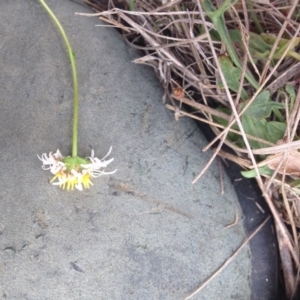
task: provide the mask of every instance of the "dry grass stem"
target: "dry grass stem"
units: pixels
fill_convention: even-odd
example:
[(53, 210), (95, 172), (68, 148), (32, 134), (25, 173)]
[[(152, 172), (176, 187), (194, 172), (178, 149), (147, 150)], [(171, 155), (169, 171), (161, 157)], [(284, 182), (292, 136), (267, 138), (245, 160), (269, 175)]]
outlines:
[(218, 158), (217, 163), (218, 161), (218, 165), (220, 180), (220, 191), (222, 195), (225, 193), (224, 186), (223, 178), (222, 165), (220, 158)]
[(223, 271), (226, 267), (240, 252), (244, 247), (259, 231), (267, 222), (270, 218), (271, 217), (267, 217), (259, 227), (242, 243), (227, 260), (223, 263), (221, 267), (219, 268), (211, 275), (192, 293), (185, 298), (185, 300), (191, 299), (194, 296), (198, 293), (206, 286), (216, 277)]
[(237, 224), (239, 219), (238, 216), (238, 211), (236, 207), (235, 212), (235, 218), (233, 222), (233, 223), (226, 225), (223, 227), (227, 229), (232, 227), (236, 225)]

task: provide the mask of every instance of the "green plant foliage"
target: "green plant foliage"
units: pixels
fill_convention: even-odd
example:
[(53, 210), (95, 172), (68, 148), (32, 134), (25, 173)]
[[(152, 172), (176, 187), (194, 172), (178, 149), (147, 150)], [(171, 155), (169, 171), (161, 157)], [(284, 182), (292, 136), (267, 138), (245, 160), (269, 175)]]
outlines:
[(129, 9), (130, 11), (134, 11), (135, 9), (135, 0), (129, 0)]
[[(289, 45), (291, 50), (292, 48), (293, 49), (298, 46), (300, 42), (300, 38), (296, 38), (292, 44), (291, 47), (290, 44), (291, 40), (280, 38), (276, 50), (274, 54), (273, 59), (280, 59), (282, 55)], [(261, 38), (268, 44), (269, 44), (271, 48), (272, 48), (277, 38), (276, 36), (272, 34), (271, 34), (264, 33), (260, 34)], [(300, 60), (300, 55), (296, 52), (290, 50), (287, 52), (287, 56), (289, 57), (293, 57), (298, 60)]]
[[(267, 58), (269, 55), (276, 40), (276, 36), (271, 34), (261, 33), (262, 34), (257, 34), (253, 32), (249, 32), (249, 51), (251, 55), (254, 60)], [(238, 30), (233, 29), (228, 31), (230, 36), (235, 46), (239, 48), (245, 52), (245, 46), (243, 42), (241, 32)], [(290, 40), (281, 38), (278, 44), (274, 54), (272, 58), (276, 60), (280, 59), (283, 53), (290, 44)], [(295, 58), (299, 60), (300, 58), (299, 54), (298, 54), (292, 50), (287, 51), (287, 56)], [(293, 49), (300, 44), (300, 38), (296, 38), (292, 45), (291, 44), (291, 49)]]
[[(268, 141), (267, 124), (267, 123), (266, 119), (257, 119), (252, 117), (248, 115), (243, 115), (242, 120), (243, 130), (244, 128), (245, 133), (250, 135), (254, 137), (260, 138), (260, 139)], [(256, 149), (263, 148), (268, 146), (267, 144), (250, 139), (249, 138), (249, 143), (252, 148)]]
[(289, 84), (286, 84), (285, 86), (285, 90), (288, 94), (290, 99), (289, 109), (291, 112), (294, 106), (294, 103), (296, 98), (296, 94), (294, 86)]
[[(266, 175), (271, 176), (273, 174), (273, 170), (271, 170), (268, 166), (265, 166), (258, 168), (260, 176), (261, 175)], [(242, 177), (249, 178), (255, 178), (257, 175), (256, 171), (253, 169), (251, 170), (245, 171), (241, 171), (241, 174), (244, 176)]]
[(293, 181), (290, 183), (291, 188), (292, 187), (295, 188), (295, 187), (299, 188), (300, 186), (300, 179), (298, 179)]
[[(263, 38), (260, 35), (250, 32), (249, 41), (249, 51), (251, 55), (254, 59), (266, 58), (271, 50), (271, 46), (265, 42)], [(234, 30), (229, 30), (229, 34), (232, 40), (235, 45), (236, 46), (242, 50), (245, 51), (245, 47), (242, 38), (241, 32), (238, 30), (232, 29)]]
[[(238, 92), (241, 76), (241, 70), (233, 65), (232, 61), (231, 60), (228, 56), (223, 55), (218, 57), (218, 60), (222, 71), (229, 89), (235, 92)], [(241, 97), (244, 101), (245, 100), (249, 97), (245, 89), (243, 88), (242, 90)], [(219, 81), (218, 84), (220, 88), (224, 88), (223, 82)]]
[(267, 134), (267, 140), (275, 144), (276, 143), (283, 138), (286, 130), (287, 125), (285, 123), (273, 121), (269, 121), (266, 126)]
[[(254, 100), (244, 113), (244, 115), (247, 115), (257, 119), (267, 118), (270, 117), (271, 113), (274, 108), (280, 109), (284, 109), (284, 105), (280, 103), (275, 102), (270, 99), (270, 92), (265, 90), (260, 93)], [(244, 105), (243, 103), (241, 108), (243, 108), (245, 104)]]
[[(274, 109), (284, 109), (284, 105), (270, 100), (270, 95), (269, 91), (263, 91), (257, 96), (251, 104), (246, 110), (242, 116), (242, 124), (246, 134), (274, 143), (283, 138), (286, 128), (286, 124), (281, 122), (273, 121), (267, 121), (271, 114)], [(249, 139), (249, 142), (252, 148), (256, 149), (268, 146), (264, 143), (256, 141)]]

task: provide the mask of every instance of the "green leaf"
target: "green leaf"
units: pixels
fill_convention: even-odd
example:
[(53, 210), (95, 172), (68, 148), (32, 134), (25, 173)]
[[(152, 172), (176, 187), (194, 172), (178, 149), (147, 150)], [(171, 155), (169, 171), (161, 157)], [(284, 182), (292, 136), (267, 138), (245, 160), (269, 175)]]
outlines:
[(129, 9), (130, 11), (134, 11), (135, 9), (135, 0), (129, 0)]
[[(265, 42), (263, 38), (259, 35), (255, 33), (251, 32), (249, 32), (249, 43), (248, 48), (249, 46), (249, 51), (253, 59), (259, 59), (268, 57), (269, 53), (272, 48), (269, 44)], [(229, 29), (229, 34), (234, 44), (239, 48), (244, 51), (245, 51), (245, 46), (243, 42), (241, 33), (239, 30), (234, 29), (230, 30)]]
[(277, 108), (279, 107), (273, 107), (273, 110), (274, 116), (277, 120), (278, 121), (282, 123), (286, 122), (285, 121), (285, 118), (283, 117), (282, 112)]
[[(276, 50), (274, 54), (273, 59), (280, 59), (286, 48), (290, 46), (290, 49), (293, 49), (298, 46), (300, 42), (300, 38), (298, 37), (297, 37), (292, 44), (291, 46), (290, 44), (291, 40), (287, 39), (281, 38), (280, 39), (277, 46)], [(260, 34), (260, 35), (265, 42), (271, 46), (273, 46), (276, 40), (277, 40), (277, 36), (273, 34), (264, 33)], [(290, 50), (289, 52), (288, 50), (287, 56), (289, 56), (294, 57), (294, 54), (295, 52)], [(299, 60), (299, 55), (296, 53), (296, 57), (295, 58)]]
[(296, 94), (294, 86), (289, 84), (286, 84), (285, 87), (286, 92), (288, 93), (292, 101), (294, 101), (296, 97)]
[(247, 115), (257, 119), (264, 119), (269, 117), (271, 113), (274, 108), (283, 109), (285, 105), (270, 100), (270, 92), (266, 90), (264, 90), (258, 95), (244, 113), (244, 115)]
[[(264, 119), (259, 120), (248, 115), (242, 115), (242, 123), (245, 133), (250, 135), (272, 143), (275, 143), (283, 138), (286, 128), (286, 124), (284, 123), (273, 121), (268, 122)], [(249, 143), (252, 148), (256, 149), (263, 148), (269, 145), (249, 139)]]
[(285, 87), (286, 92), (288, 93), (290, 98), (290, 101), (289, 108), (291, 112), (294, 106), (294, 103), (296, 98), (296, 94), (294, 86), (289, 84), (286, 84)]
[(267, 132), (267, 140), (273, 143), (277, 143), (277, 141), (281, 140), (283, 137), (286, 130), (286, 126), (288, 126), (284, 123), (273, 121), (269, 121), (266, 126)]
[[(240, 69), (234, 66), (230, 58), (224, 55), (218, 57), (218, 60), (220, 64), (221, 68), (222, 71), (229, 89), (235, 92), (238, 92), (239, 86), (240, 85), (241, 71)], [(244, 100), (248, 99), (248, 95), (245, 89), (242, 89), (241, 98)], [(218, 82), (218, 84), (220, 88), (224, 88), (224, 86), (222, 82)]]
[[(273, 174), (273, 170), (271, 170), (267, 165), (259, 168), (258, 168), (260, 176), (261, 175), (266, 175), (271, 176)], [(257, 175), (256, 170), (252, 169), (254, 170), (242, 171), (241, 172), (242, 176), (246, 178), (255, 178)]]
[(292, 188), (297, 187), (299, 187), (300, 185), (300, 179), (296, 179), (298, 180), (294, 180), (294, 181), (290, 183), (290, 185)]
[[(268, 140), (267, 127), (267, 122), (264, 118), (259, 120), (248, 115), (243, 115), (242, 118), (242, 123), (245, 133), (251, 135), (251, 136), (259, 138), (263, 140)], [(263, 148), (269, 145), (256, 141), (249, 139), (249, 143), (252, 148), (256, 149)]]

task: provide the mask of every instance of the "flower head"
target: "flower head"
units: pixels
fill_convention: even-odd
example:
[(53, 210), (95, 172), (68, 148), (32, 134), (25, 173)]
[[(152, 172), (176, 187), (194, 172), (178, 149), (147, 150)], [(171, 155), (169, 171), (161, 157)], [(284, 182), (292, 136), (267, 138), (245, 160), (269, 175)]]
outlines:
[(63, 157), (58, 149), (54, 155), (51, 151), (47, 157), (47, 153), (45, 153), (37, 157), (43, 162), (42, 168), (45, 170), (49, 170), (54, 176), (50, 182), (54, 185), (59, 185), (62, 189), (72, 190), (75, 188), (81, 191), (85, 188), (89, 188), (93, 184), (90, 178), (95, 178), (104, 175), (116, 173), (117, 169), (111, 172), (105, 172), (104, 169), (115, 159), (104, 160), (111, 153), (112, 146), (106, 156), (101, 159), (95, 158), (93, 149), (90, 157), (84, 158), (67, 156), (69, 157)]

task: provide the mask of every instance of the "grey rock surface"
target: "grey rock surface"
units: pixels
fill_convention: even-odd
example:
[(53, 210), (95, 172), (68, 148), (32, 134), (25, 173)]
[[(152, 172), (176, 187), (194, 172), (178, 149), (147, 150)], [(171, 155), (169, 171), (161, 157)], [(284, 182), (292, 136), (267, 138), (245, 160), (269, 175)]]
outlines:
[[(94, 180), (94, 186), (89, 190), (68, 192), (49, 184), (51, 174), (42, 170), (37, 154), (59, 150), (65, 155), (69, 155), (71, 150), (72, 90), (69, 62), (61, 38), (49, 17), (36, 0), (7, 0), (1, 2), (0, 17), (1, 22), (0, 31), (0, 150), (2, 187), (0, 191), (0, 299), (35, 300), (155, 299), (170, 300), (183, 299), (192, 292), (222, 264), (246, 238), (242, 221), (227, 230), (224, 226), (234, 221), (236, 208), (242, 219), (239, 204), (228, 178), (224, 178), (226, 195), (220, 195), (218, 168), (215, 163), (196, 185), (191, 184), (194, 177), (204, 166), (212, 153), (200, 153), (206, 142), (195, 123), (188, 119), (175, 120), (173, 115), (163, 107), (161, 88), (151, 69), (130, 63), (137, 55), (113, 29), (93, 26), (101, 23), (95, 18), (75, 16), (74, 12), (92, 12), (72, 1), (51, 0), (47, 1), (64, 26), (76, 54), (80, 87), (80, 109), (79, 154), (85, 158), (93, 148), (98, 157), (104, 156), (113, 145), (111, 170), (118, 169), (116, 174)], [(250, 299), (251, 254), (247, 245), (233, 262), (192, 299)]]

